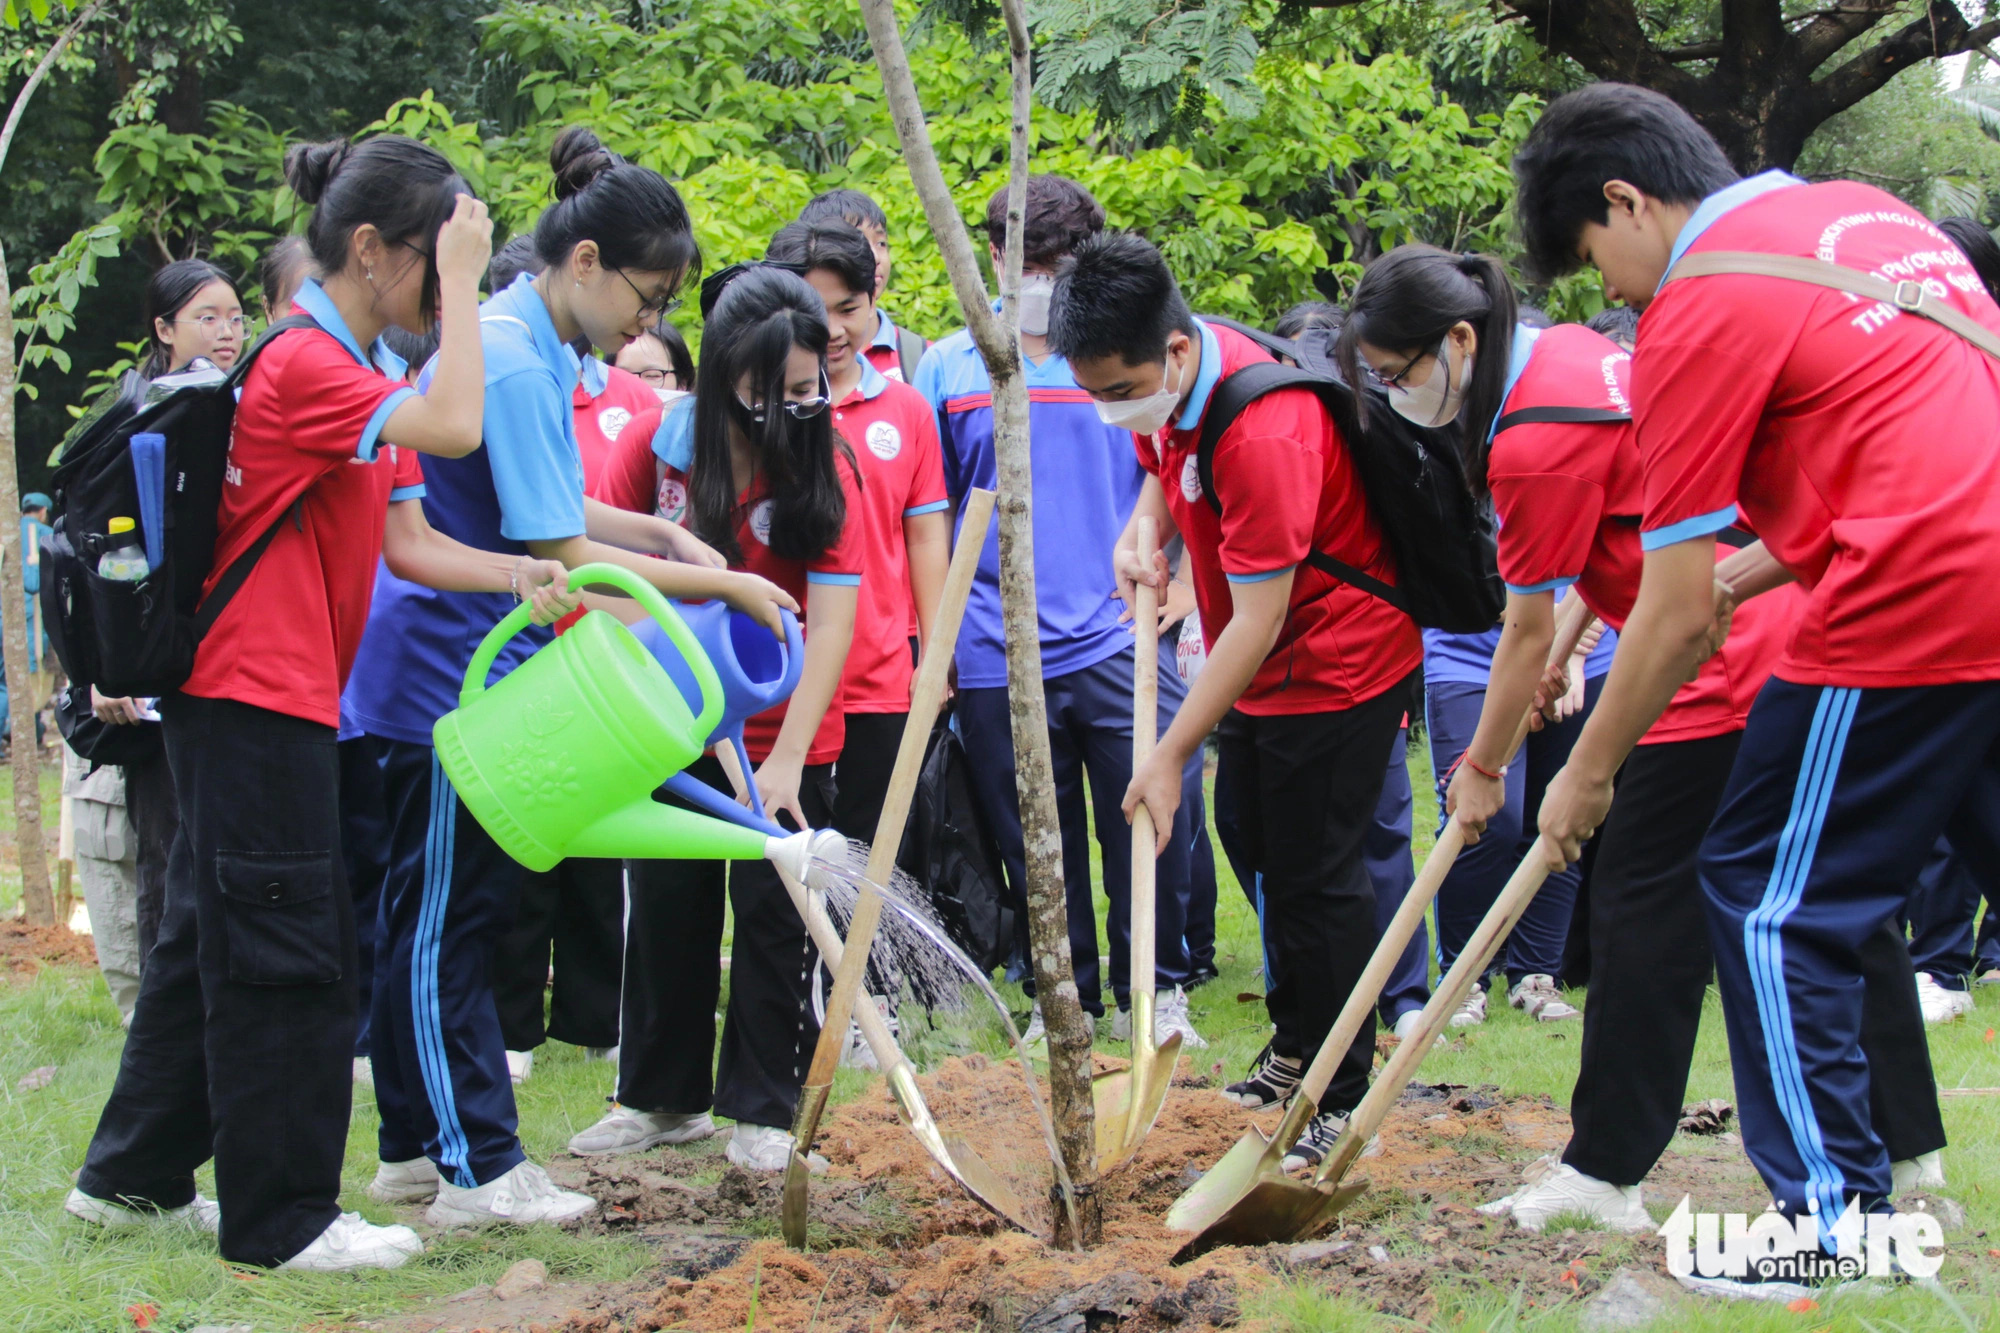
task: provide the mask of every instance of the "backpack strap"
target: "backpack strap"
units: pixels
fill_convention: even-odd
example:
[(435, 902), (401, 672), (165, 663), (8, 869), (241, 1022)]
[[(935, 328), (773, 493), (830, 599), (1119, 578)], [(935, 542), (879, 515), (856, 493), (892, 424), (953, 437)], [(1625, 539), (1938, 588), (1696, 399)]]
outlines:
[[(281, 513), (247, 550), (237, 557), (196, 609), (195, 634), (197, 643), (203, 638), (247, 580), (254, 567), (271, 544), (287, 517), (291, 517), (302, 529), (302, 497)], [(255, 360), (262, 350), (286, 333), (297, 329), (322, 327), (309, 315), (290, 315), (273, 322), (232, 368), (228, 382), (231, 389), (239, 389)]]
[(912, 330), (897, 326), (897, 351), (899, 365), (906, 383), (913, 382), (915, 373), (921, 360), (927, 349), (924, 339)]
[[(1219, 517), (1222, 511), (1214, 484), (1213, 457), (1221, 436), (1253, 400), (1280, 389), (1295, 387), (1310, 389), (1318, 397), (1336, 385), (1313, 371), (1269, 361), (1247, 365), (1222, 378), (1213, 388), (1204, 415), (1196, 452), (1197, 472), (1205, 498)], [(1408, 615), (1411, 607), (1397, 588), (1339, 559), (1312, 548), (1302, 562), (1374, 596)], [(1262, 334), (1261, 339), (1284, 342)]]
[(1746, 252), (1714, 251), (1685, 255), (1667, 275), (1667, 281), (1690, 277), (1730, 274), (1776, 277), (1832, 289), (1892, 305), (1896, 309), (1930, 320), (1995, 358), (2000, 360), (2000, 335), (1940, 299), (1932, 297), (1922, 282), (1911, 279), (1893, 282), (1877, 275), (1808, 257)]
[(1495, 434), (1519, 425), (1544, 424), (1628, 423), (1632, 420), (1631, 413), (1608, 409), (1568, 406), (1544, 406), (1523, 409), (1500, 416), (1494, 426)]

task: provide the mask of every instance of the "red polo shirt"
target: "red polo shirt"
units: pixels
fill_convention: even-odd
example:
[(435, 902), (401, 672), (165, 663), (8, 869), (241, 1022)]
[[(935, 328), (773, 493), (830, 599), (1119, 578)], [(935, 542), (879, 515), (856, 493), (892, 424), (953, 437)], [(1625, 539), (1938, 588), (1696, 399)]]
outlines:
[[(585, 359), (582, 376), (573, 392), (574, 426), (585, 479), (585, 494), (591, 494), (608, 459), (624, 431), (635, 419), (661, 405), (657, 394), (642, 378), (592, 357)], [(599, 386), (594, 393), (590, 387), (593, 382)]]
[(1421, 663), (1421, 640), (1413, 620), (1384, 601), (1302, 563), (1310, 550), (1322, 551), (1392, 585), (1396, 577), (1392, 556), (1370, 511), (1345, 443), (1318, 398), (1307, 389), (1283, 389), (1254, 400), (1220, 437), (1212, 461), (1222, 512), (1219, 517), (1203, 494), (1195, 458), (1201, 422), (1215, 380), (1244, 365), (1272, 359), (1248, 338), (1226, 327), (1201, 325), (1202, 369), (1183, 416), (1154, 438), (1134, 437), (1141, 464), (1159, 478), (1171, 516), (1187, 543), (1204, 635), (1211, 650), (1233, 614), (1232, 584), (1254, 582), (1296, 567), (1288, 618), (1276, 648), (1236, 705), (1245, 714), (1263, 716), (1341, 711), (1373, 698), (1407, 677)]

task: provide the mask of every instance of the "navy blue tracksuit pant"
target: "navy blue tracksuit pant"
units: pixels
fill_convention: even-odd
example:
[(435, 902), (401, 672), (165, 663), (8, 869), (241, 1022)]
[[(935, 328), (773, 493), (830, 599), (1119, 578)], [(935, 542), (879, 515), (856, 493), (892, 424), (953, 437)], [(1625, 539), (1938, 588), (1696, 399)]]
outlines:
[[(1540, 795), (1564, 763), (1602, 689), (1603, 677), (1586, 682), (1585, 706), (1566, 721), (1532, 732), (1506, 770), (1507, 800), (1478, 842), (1463, 849), (1435, 898), (1440, 971), (1447, 971), (1537, 837)], [(1547, 879), (1500, 950), (1493, 965), (1504, 969), (1510, 987), (1531, 974), (1560, 975), (1581, 868), (1573, 865)], [(1444, 800), (1451, 770), (1471, 743), (1485, 699), (1484, 686), (1439, 680), (1427, 685), (1425, 709), (1436, 781), (1438, 831), (1445, 826)]]
[(388, 873), (390, 835), (377, 740), (360, 734), (338, 742), (341, 849), (352, 898), (357, 948), (358, 1020), (353, 1054), (357, 1057), (370, 1057), (374, 963), (380, 926), (381, 889)]
[[(1131, 777), (1134, 650), (1129, 647), (1097, 664), (1044, 681), (1052, 760), (1062, 837), (1072, 965), (1084, 1010), (1101, 1017), (1105, 1011), (1088, 845), (1090, 816), (1094, 813), (1105, 890), (1109, 899), (1110, 983), (1119, 1008), (1129, 1006), (1130, 828), (1121, 810)], [(961, 689), (956, 707), (974, 793), (991, 822), (1014, 898), (1021, 956), (1027, 956), (1024, 856), (1006, 688)], [(1156, 868), (1156, 986), (1163, 988), (1186, 984), (1192, 970), (1186, 937), (1193, 813), (1201, 809), (1201, 763), (1199, 753), (1188, 762), (1172, 837)], [(1163, 735), (1186, 693), (1171, 656), (1162, 653), (1158, 671), (1158, 727)]]
[(429, 1156), (444, 1179), (465, 1188), (491, 1182), (525, 1159), (516, 1134), (517, 1116), (491, 976), (496, 944), (511, 920), (525, 870), (499, 847), (461, 804), (431, 747), (377, 737), (391, 837), (375, 968), (371, 1041), (382, 1161), (405, 1161)]
[[(1929, 973), (1940, 986), (1952, 990), (1964, 990), (1971, 976), (2000, 967), (2000, 939), (1995, 939), (1995, 905), (2000, 902), (2000, 885), (1993, 880), (1997, 866), (1960, 856), (1942, 836), (1933, 846), (1910, 894), (1905, 915), (1910, 933), (1909, 948), (1915, 972)], [(1988, 912), (1975, 937), (1974, 923), (1983, 897)], [(2000, 823), (1990, 823), (2000, 811), (1988, 812), (1989, 827), (2000, 828)]]
[(1816, 1206), (1821, 1217), (1837, 1216), (1852, 1195), (1871, 1205), (1891, 1193), (1890, 1160), (1870, 1112), (1870, 1065), (1862, 1052), (1864, 943), (1905, 909), (1912, 872), (1944, 833), (1964, 855), (1990, 862), (2000, 853), (1982, 811), (2000, 786), (2000, 682), (1874, 689), (1799, 685), (1773, 678), (1751, 711), (1734, 769), (1699, 859), (1729, 1037), (1745, 1145), (1779, 1207), (1788, 1212)]

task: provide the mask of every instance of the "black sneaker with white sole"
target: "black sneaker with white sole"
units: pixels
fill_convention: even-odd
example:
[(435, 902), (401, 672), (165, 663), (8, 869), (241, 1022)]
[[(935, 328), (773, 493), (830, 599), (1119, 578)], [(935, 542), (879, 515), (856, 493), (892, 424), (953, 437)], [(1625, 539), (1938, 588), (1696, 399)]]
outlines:
[(1277, 1055), (1269, 1043), (1254, 1060), (1246, 1080), (1226, 1086), (1225, 1094), (1246, 1110), (1261, 1110), (1281, 1106), (1288, 1101), (1299, 1086), (1303, 1072), (1302, 1062)]
[(1321, 1113), (1310, 1120), (1296, 1143), (1288, 1149), (1281, 1168), (1288, 1173), (1316, 1169), (1332, 1149), (1347, 1127), (1351, 1112), (1343, 1110), (1332, 1110)]

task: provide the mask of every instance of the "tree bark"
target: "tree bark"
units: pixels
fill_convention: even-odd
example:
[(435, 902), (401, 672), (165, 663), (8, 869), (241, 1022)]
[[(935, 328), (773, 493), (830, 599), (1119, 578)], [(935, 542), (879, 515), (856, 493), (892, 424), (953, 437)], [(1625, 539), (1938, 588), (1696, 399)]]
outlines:
[[(1719, 0), (1720, 38), (1671, 47), (1653, 45), (1634, 0), (1494, 0), (1504, 13), (1522, 21), (1546, 50), (1573, 60), (1595, 78), (1636, 84), (1671, 96), (1713, 135), (1737, 168), (1747, 173), (1771, 167), (1790, 168), (1817, 126), (1884, 86), (1895, 75), (1921, 60), (1972, 51), (2000, 36), (2000, 19), (1972, 24), (1953, 0), (1931, 0), (1905, 23), (1856, 51), (1852, 45), (1907, 8), (1902, 0), (1832, 0), (1803, 22), (1787, 23), (1782, 0)], [(1362, 0), (1303, 0), (1310, 7), (1341, 9)], [(1714, 62), (1705, 73), (1684, 67), (1701, 60)], [(1851, 50), (1849, 58), (1829, 68), (1836, 55)]]
[[(34, 733), (38, 704), (35, 673), (29, 669), (23, 553), (19, 547), (19, 499), (15, 402), (18, 389), (15, 330), (4, 250), (0, 250), (0, 623), (0, 653), (4, 653), (4, 680), (9, 698), (16, 841), (22, 880), (23, 917), (33, 925), (55, 924), (55, 907), (43, 843), (39, 792), (40, 752)], [(0, 169), (5, 161), (28, 104), (62, 54), (107, 2), (95, 0), (79, 11), (35, 67), (14, 100), (0, 134)]]
[(935, 156), (891, 0), (859, 0), (902, 149), (967, 324), (991, 377), (999, 493), (1002, 608), (1007, 650), (1011, 726), (1026, 864), (1032, 963), (1049, 1042), (1051, 1099), (1062, 1162), (1057, 1181), (1063, 1219), (1056, 1232), (1079, 1247), (1101, 1239), (1101, 1222), (1093, 1200), (1095, 1141), (1090, 1034), (1076, 988), (1069, 947), (1061, 836), (1049, 743), (1035, 589), (1028, 403), (1018, 339), (1017, 301), (1022, 265), (1032, 75), (1028, 28), (1020, 0), (1001, 0), (1012, 60), (1007, 242), (1000, 269), (1001, 313), (991, 310), (974, 249)]

